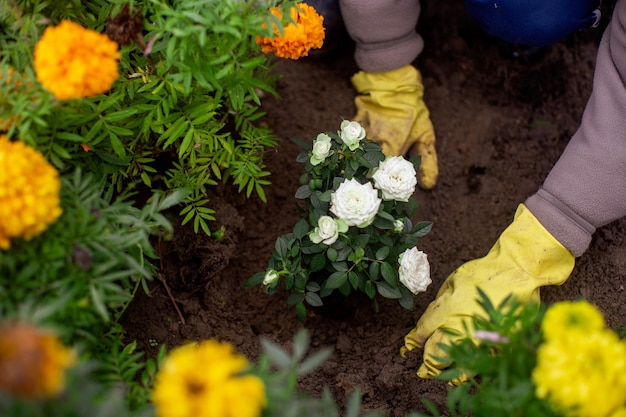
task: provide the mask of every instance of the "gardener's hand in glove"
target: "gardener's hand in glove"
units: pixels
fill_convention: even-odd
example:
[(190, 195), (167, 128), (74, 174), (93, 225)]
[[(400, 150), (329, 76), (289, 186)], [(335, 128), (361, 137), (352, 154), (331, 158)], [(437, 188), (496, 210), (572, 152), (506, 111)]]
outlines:
[[(574, 265), (574, 256), (551, 235), (522, 203), (518, 208), (514, 220), (501, 235), (493, 247), (485, 257), (464, 264), (448, 277), (440, 289), (435, 300), (431, 303), (417, 323), (416, 327), (405, 336), (405, 345), (401, 350), (401, 355), (415, 347), (424, 348), (423, 363), (417, 372), (419, 377), (426, 378), (436, 376), (450, 364), (435, 357), (446, 357), (438, 344), (442, 343), (448, 345), (460, 339), (464, 333), (463, 321), (471, 322), (471, 317), (484, 314), (477, 301), (478, 295), (477, 288), (483, 290), (495, 306), (501, 303), (506, 296), (513, 294), (520, 302), (539, 301), (539, 287), (547, 285), (560, 285), (569, 277)], [(450, 335), (443, 332), (444, 327), (457, 332), (458, 336)]]
[(357, 111), (355, 118), (366, 130), (368, 137), (380, 144), (385, 155), (391, 156), (404, 155), (409, 153), (421, 156), (419, 183), (422, 188), (431, 189), (437, 184), (438, 168), (434, 130), (429, 116), (429, 112), (423, 100), (423, 86), (420, 73), (415, 67), (408, 65), (398, 69), (386, 72), (372, 73), (361, 71), (354, 75), (351, 80), (359, 95), (355, 99)]

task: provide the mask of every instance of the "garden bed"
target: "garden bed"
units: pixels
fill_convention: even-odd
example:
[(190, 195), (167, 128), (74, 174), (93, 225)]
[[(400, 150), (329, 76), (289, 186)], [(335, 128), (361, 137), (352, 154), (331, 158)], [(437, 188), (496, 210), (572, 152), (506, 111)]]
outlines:
[[(404, 360), (398, 353), (404, 337), (433, 298), (444, 279), (463, 262), (484, 255), (513, 217), (516, 207), (537, 189), (575, 131), (591, 89), (596, 49), (601, 29), (580, 33), (552, 46), (530, 62), (519, 62), (503, 56), (497, 42), (483, 33), (467, 15), (461, 2), (424, 1), (419, 28), (427, 46), (417, 62), (424, 78), (427, 102), (436, 131), (440, 166), (439, 184), (431, 191), (418, 190), (416, 196), (420, 206), (414, 219), (434, 221), (433, 229), (417, 246), (429, 255), (433, 282), (428, 291), (416, 297), (414, 311), (407, 311), (392, 300), (381, 299), (378, 313), (365, 298), (347, 298), (344, 309), (316, 308), (304, 323), (297, 321), (293, 307), (285, 304), (285, 294), (266, 295), (261, 287), (244, 288), (243, 283), (255, 272), (264, 271), (277, 237), (290, 231), (299, 217), (294, 195), (303, 166), (295, 161), (300, 149), (288, 139), (293, 137), (309, 141), (319, 132), (336, 130), (342, 120), (354, 115), (353, 89), (348, 78), (357, 70), (352, 58), (352, 44), (347, 40), (329, 52), (297, 61), (280, 61), (276, 70), (282, 77), (278, 83), (279, 99), (267, 95), (262, 103), (267, 115), (263, 120), (281, 140), (277, 147), (267, 152), (266, 159), (272, 184), (267, 189), (267, 203), (238, 194), (231, 185), (213, 189), (210, 204), (216, 211), (217, 223), (225, 228), (224, 238), (217, 240), (178, 225), (173, 240), (162, 243), (162, 274), (180, 311), (179, 315), (162, 282), (153, 281), (150, 297), (140, 293), (123, 316), (128, 341), (136, 340), (139, 348), (153, 357), (162, 343), (172, 348), (186, 341), (214, 338), (231, 342), (238, 350), (254, 360), (260, 353), (260, 336), (287, 347), (295, 332), (303, 326), (310, 330), (313, 348), (332, 347), (335, 353), (320, 369), (302, 379), (300, 389), (318, 395), (326, 385), (340, 402), (353, 390), (361, 389), (365, 409), (383, 409), (391, 416), (400, 416), (412, 410), (423, 411), (422, 397), (443, 408), (447, 387), (444, 382), (420, 379), (414, 374), (422, 358), (419, 351), (411, 352)], [(578, 259), (573, 275), (564, 286), (546, 288), (541, 295), (546, 302), (584, 298), (601, 308), (610, 327), (623, 326), (626, 315), (623, 280), (626, 275), (626, 219), (599, 229), (587, 253)]]

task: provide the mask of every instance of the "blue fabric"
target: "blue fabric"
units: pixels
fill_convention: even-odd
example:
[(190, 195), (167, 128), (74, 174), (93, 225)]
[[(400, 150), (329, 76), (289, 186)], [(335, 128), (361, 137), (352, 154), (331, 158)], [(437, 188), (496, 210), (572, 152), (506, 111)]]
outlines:
[(470, 14), (481, 26), (488, 33), (498, 37), (507, 42), (517, 44), (531, 46), (545, 46), (559, 41), (569, 34), (582, 29), (588, 28), (595, 24), (599, 15), (598, 0), (465, 0), (466, 7)]

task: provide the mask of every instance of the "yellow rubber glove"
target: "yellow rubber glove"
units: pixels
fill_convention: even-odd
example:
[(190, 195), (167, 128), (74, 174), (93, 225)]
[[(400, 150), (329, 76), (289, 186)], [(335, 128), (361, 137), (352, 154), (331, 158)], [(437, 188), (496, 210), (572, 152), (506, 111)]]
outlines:
[(368, 137), (380, 144), (385, 155), (391, 156), (404, 155), (408, 153), (420, 155), (421, 161), (418, 180), (421, 187), (425, 189), (431, 189), (437, 184), (438, 168), (434, 129), (429, 116), (429, 112), (423, 100), (423, 85), (419, 71), (410, 64), (398, 69), (386, 72), (372, 73), (361, 71), (350, 78), (359, 95), (354, 99), (357, 111), (354, 120), (359, 122), (367, 132)]
[[(438, 344), (442, 343), (448, 345), (460, 339), (464, 333), (463, 320), (470, 324), (472, 316), (486, 316), (477, 302), (478, 295), (477, 287), (484, 291), (494, 305), (500, 304), (506, 296), (513, 294), (520, 302), (539, 301), (539, 287), (549, 285), (559, 285), (565, 282), (571, 273), (574, 266), (574, 255), (563, 246), (547, 231), (524, 205), (520, 203), (513, 222), (504, 231), (486, 256), (466, 263), (460, 267), (445, 280), (436, 297), (418, 321), (416, 327), (405, 336), (405, 344), (400, 352), (403, 357), (407, 350), (424, 347), (424, 361), (417, 373), (419, 377), (426, 378), (436, 376), (450, 364), (440, 360), (434, 357), (446, 357)], [(458, 332), (458, 337), (442, 332), (443, 327)]]

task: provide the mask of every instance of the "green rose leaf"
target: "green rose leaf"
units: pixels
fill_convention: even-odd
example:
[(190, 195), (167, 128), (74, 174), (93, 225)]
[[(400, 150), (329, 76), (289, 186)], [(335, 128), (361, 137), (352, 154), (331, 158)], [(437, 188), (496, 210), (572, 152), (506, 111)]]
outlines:
[(376, 259), (381, 261), (385, 259), (389, 255), (390, 249), (390, 247), (388, 246), (383, 246), (377, 250), (375, 255)]
[(397, 276), (397, 272), (395, 268), (388, 262), (383, 262), (381, 266), (381, 273), (385, 281), (392, 287), (397, 288), (398, 279)]
[(310, 229), (309, 225), (307, 221), (303, 219), (300, 219), (296, 224), (294, 227), (293, 232), (294, 236), (298, 239), (302, 239), (309, 231)]
[(346, 262), (335, 262), (331, 264), (334, 270), (340, 272), (345, 272), (348, 270), (348, 266)]
[(333, 272), (335, 273), (331, 274), (325, 283), (325, 288), (330, 289), (336, 289), (340, 287), (347, 282), (348, 276), (349, 275), (345, 272)]
[(417, 224), (416, 224), (411, 232), (413, 234), (418, 237), (422, 237), (425, 236), (431, 231), (433, 224), (432, 222), (421, 222)]
[(310, 264), (311, 272), (315, 272), (323, 270), (326, 264), (326, 256), (322, 253), (318, 253), (312, 257)]
[(288, 242), (287, 240), (283, 235), (276, 240), (275, 245), (275, 250), (278, 255), (280, 258), (284, 258), (286, 256), (288, 249)]
[(295, 305), (297, 319), (302, 322), (305, 321), (307, 315), (307, 311), (305, 305), (302, 303)]
[(374, 299), (374, 298), (376, 294), (376, 289), (372, 281), (368, 281), (365, 283), (364, 290), (364, 291), (366, 294), (370, 299)]
[(322, 306), (323, 304), (322, 300), (318, 294), (314, 292), (307, 292), (305, 295), (305, 299), (308, 304), (312, 306), (317, 307)]
[(303, 185), (298, 188), (295, 194), (295, 198), (301, 199), (305, 199), (310, 197), (311, 195), (311, 191), (308, 185), (308, 184), (304, 185)]
[(265, 274), (265, 272), (258, 272), (252, 276), (245, 282), (244, 287), (250, 287), (258, 285), (260, 285), (263, 281)]
[(287, 303), (291, 305), (295, 305), (302, 302), (304, 300), (304, 296), (303, 294), (295, 293), (291, 293), (287, 298)]
[(380, 263), (378, 262), (373, 262), (370, 264), (369, 271), (370, 279), (374, 281), (378, 279), (380, 271)]
[(413, 294), (405, 287), (403, 285), (399, 286), (400, 292), (401, 290), (402, 297), (398, 300), (400, 305), (407, 310), (411, 311), (413, 310), (414, 300)]
[(358, 290), (359, 286), (359, 275), (354, 271), (350, 271), (348, 274), (348, 279), (353, 289)]
[(402, 298), (402, 294), (399, 288), (394, 288), (385, 282), (377, 282), (376, 285), (377, 285), (378, 293), (380, 294), (384, 297), (390, 299), (400, 299)]

